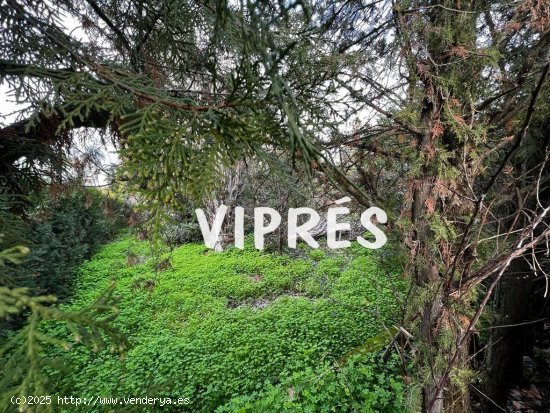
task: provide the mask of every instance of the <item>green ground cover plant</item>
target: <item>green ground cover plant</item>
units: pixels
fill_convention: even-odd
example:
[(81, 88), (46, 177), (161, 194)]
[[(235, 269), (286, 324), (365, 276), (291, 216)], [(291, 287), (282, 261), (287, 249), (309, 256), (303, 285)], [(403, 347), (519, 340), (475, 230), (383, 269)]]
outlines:
[[(107, 349), (92, 353), (77, 342), (61, 325), (52, 327), (53, 333), (73, 344), (68, 356), (72, 371), (52, 374), (61, 394), (81, 394), (103, 396), (152, 396), (189, 397), (191, 403), (173, 411), (214, 412), (345, 411), (376, 412), (401, 412), (403, 387), (396, 357), (383, 363), (377, 351), (390, 340), (384, 330), (396, 319), (406, 285), (395, 265), (381, 264), (377, 253), (355, 246), (345, 252), (324, 252), (320, 250), (300, 250), (296, 257), (273, 255), (248, 247), (243, 250), (232, 249), (216, 254), (200, 244), (186, 244), (158, 259), (151, 258), (149, 244), (125, 235), (119, 240), (105, 246), (78, 270), (74, 298), (67, 308), (78, 308), (91, 301), (114, 281), (120, 314), (115, 323), (131, 344), (123, 358)], [(79, 406), (80, 411), (110, 411), (106, 408)], [(383, 333), (385, 340), (376, 340)]]

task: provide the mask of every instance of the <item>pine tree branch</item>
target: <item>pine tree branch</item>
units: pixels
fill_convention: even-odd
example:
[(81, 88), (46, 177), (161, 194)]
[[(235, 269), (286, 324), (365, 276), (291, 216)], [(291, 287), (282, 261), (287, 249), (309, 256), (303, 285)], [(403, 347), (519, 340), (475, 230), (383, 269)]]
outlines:
[(547, 56), (547, 62), (544, 68), (535, 88), (532, 93), (529, 105), (522, 127), (515, 137), (513, 146), (508, 151), (501, 162), (497, 170), (491, 177), (485, 186), (481, 194), (476, 201), (473, 214), (463, 234), (452, 265), (446, 273), (445, 291), (449, 291), (452, 281), (453, 275), (457, 266), (459, 257), (463, 254), (463, 250), (468, 236), (481, 209), (484, 201), (487, 195), (504, 169), (510, 159), (520, 146), (527, 133), (530, 124), (536, 108), (536, 104), (541, 91), (544, 84), (550, 67), (550, 63)]

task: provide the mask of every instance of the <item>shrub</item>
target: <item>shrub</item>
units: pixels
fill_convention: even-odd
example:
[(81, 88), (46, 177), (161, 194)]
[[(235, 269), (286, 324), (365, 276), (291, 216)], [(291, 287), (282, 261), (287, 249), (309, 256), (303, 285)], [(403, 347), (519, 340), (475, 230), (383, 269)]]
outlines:
[(187, 243), (200, 241), (202, 238), (202, 234), (198, 223), (194, 222), (175, 222), (166, 224), (162, 229), (161, 232), (162, 239), (170, 246), (178, 246)]
[(75, 270), (85, 259), (90, 258), (99, 246), (112, 239), (122, 226), (124, 222), (124, 212), (121, 203), (96, 190), (75, 188), (54, 197), (46, 196), (39, 207), (34, 211), (30, 239), (34, 240), (31, 246), (31, 253), (23, 265), (23, 270), (32, 275), (26, 286), (34, 287), (42, 293), (53, 294), (62, 299), (67, 298), (71, 290)]

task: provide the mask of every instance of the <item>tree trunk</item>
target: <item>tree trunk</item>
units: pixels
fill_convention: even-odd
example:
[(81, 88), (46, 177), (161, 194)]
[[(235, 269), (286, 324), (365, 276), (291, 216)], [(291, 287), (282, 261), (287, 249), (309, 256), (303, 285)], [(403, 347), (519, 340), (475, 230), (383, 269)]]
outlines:
[(234, 166), (225, 169), (223, 182), (220, 188), (206, 203), (206, 213), (211, 226), (218, 208), (221, 204), (225, 205), (229, 207), (214, 249), (217, 253), (223, 251), (224, 246), (234, 240), (233, 230), (234, 222), (234, 207), (237, 206), (237, 199), (242, 192), (244, 184), (246, 166), (243, 161), (238, 161)]

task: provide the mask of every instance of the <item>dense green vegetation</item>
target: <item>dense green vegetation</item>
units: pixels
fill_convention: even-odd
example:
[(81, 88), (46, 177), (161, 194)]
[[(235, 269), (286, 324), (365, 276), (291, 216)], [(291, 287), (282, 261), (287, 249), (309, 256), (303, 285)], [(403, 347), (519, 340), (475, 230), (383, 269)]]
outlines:
[[(25, 205), (29, 215), (23, 220), (6, 219), (12, 207), (21, 205), (8, 202), (5, 196), (0, 198), (0, 251), (5, 250), (15, 245), (28, 246), (29, 253), (21, 256), (16, 265), (9, 259), (5, 267), (0, 266), (0, 284), (11, 286), (16, 285), (27, 288), (34, 294), (52, 295), (62, 301), (70, 297), (74, 284), (75, 272), (85, 259), (90, 258), (99, 247), (114, 238), (124, 224), (127, 209), (114, 197), (95, 189), (85, 189), (75, 185), (69, 185), (58, 189), (57, 193), (42, 191), (35, 195), (31, 205)], [(13, 315), (5, 320), (0, 320), (0, 340), (11, 333), (11, 329), (23, 326), (24, 317)]]
[(75, 269), (86, 259), (90, 257), (101, 245), (113, 239), (124, 224), (126, 211), (122, 203), (114, 197), (98, 190), (78, 186), (73, 184), (57, 188), (57, 192), (42, 191), (35, 195), (30, 205), (25, 205), (27, 215), (24, 220), (8, 221), (7, 216), (13, 207), (21, 207), (21, 203), (10, 202), (9, 197), (5, 196), (0, 197), (0, 222), (1, 226), (0, 249), (4, 249), (14, 245), (27, 245), (32, 252), (22, 264), (12, 269), (17, 271), (18, 282), (40, 293), (53, 294), (63, 299), (69, 295)]
[(103, 244), (112, 239), (124, 223), (123, 207), (120, 202), (99, 191), (88, 189), (69, 188), (59, 195), (55, 196), (43, 196), (39, 206), (32, 213), (33, 219), (30, 232), (28, 236), (32, 241), (31, 246), (31, 253), (21, 269), (28, 272), (32, 272), (34, 282), (29, 285), (36, 288), (43, 293), (54, 294), (62, 300), (70, 295), (74, 276), (74, 272), (84, 259), (88, 258)]
[[(74, 371), (58, 380), (73, 394), (92, 394), (110, 397), (133, 395), (158, 395), (191, 398), (190, 411), (294, 411), (362, 411), (367, 412), (402, 411), (402, 386), (395, 360), (385, 364), (373, 353), (389, 341), (384, 325), (390, 327), (398, 315), (399, 302), (406, 286), (398, 271), (360, 247), (330, 256), (319, 250), (302, 250), (299, 257), (277, 256), (250, 249), (213, 253), (200, 244), (187, 244), (174, 250), (170, 256), (171, 267), (161, 270), (149, 253), (149, 245), (128, 236), (106, 246), (79, 270), (75, 296), (70, 307), (79, 308), (93, 300), (114, 280), (116, 284), (115, 291), (120, 297), (120, 315), (115, 322), (130, 341), (130, 349), (121, 363), (118, 355), (105, 350), (94, 354), (78, 345), (69, 354)], [(67, 338), (62, 327), (56, 328), (60, 337)]]

